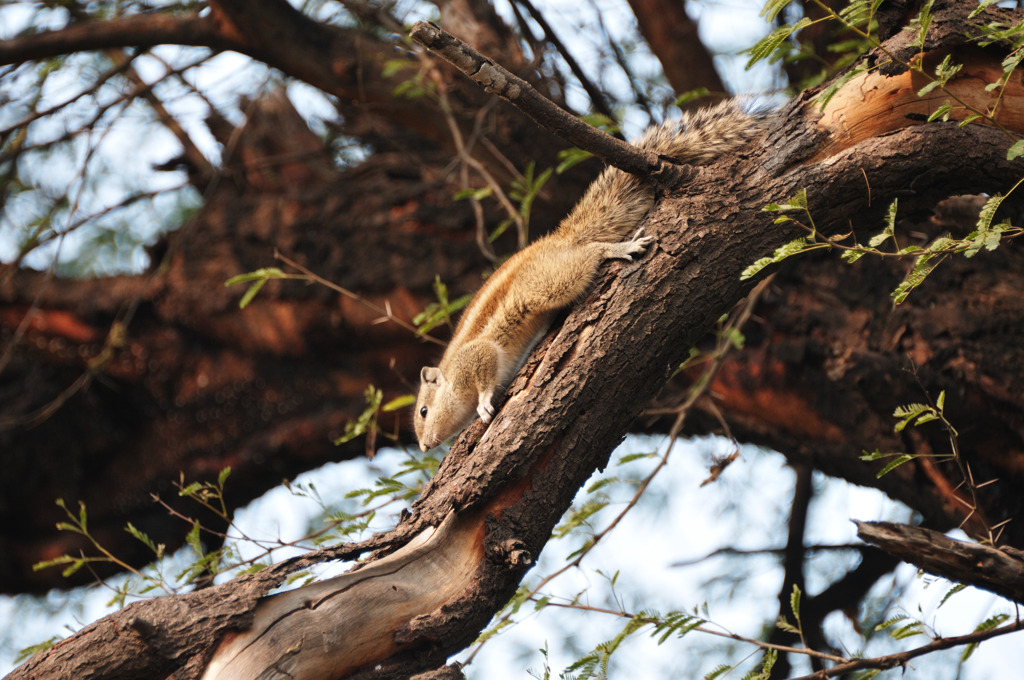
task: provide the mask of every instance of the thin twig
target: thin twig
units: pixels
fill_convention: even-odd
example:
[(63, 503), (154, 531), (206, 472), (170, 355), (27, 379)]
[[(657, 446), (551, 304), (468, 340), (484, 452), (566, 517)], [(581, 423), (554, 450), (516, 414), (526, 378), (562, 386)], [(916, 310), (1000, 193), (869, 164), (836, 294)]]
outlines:
[(562, 42), (544, 16), (529, 0), (514, 0), (512, 4), (524, 7), (545, 33), (547, 41), (554, 46), (588, 95), (595, 109), (603, 115), (613, 121), (617, 120), (609, 105), (603, 92), (589, 79), (571, 53)]
[[(692, 629), (698, 632), (735, 640), (753, 645), (763, 649), (768, 649), (790, 653), (801, 654), (806, 656), (839, 663), (848, 662), (845, 657), (829, 654), (806, 648), (795, 647), (762, 641), (744, 636), (724, 630), (717, 630), (701, 626)], [(545, 604), (549, 606), (608, 614), (623, 618), (635, 619), (639, 616), (623, 611), (619, 611), (576, 603), (562, 603), (549, 601)], [(657, 620), (640, 616), (641, 620), (652, 625), (658, 624)]]
[(415, 24), (410, 34), (416, 40), (463, 72), (487, 91), (504, 99), (530, 117), (541, 126), (582, 149), (588, 151), (613, 166), (642, 178), (656, 176), (670, 169), (652, 152), (642, 150), (590, 126), (562, 109), (546, 98), (526, 82), (433, 24), (421, 21)]
[(418, 337), (441, 346), (447, 346), (445, 342), (426, 334), (422, 333), (413, 325), (393, 315), (389, 305), (382, 307), (371, 302), (360, 295), (322, 277), (295, 261), (275, 250), (274, 255), (276, 259), (297, 270), (308, 280), (320, 284), (365, 306), (381, 315), (383, 319), (390, 321), (413, 333)]
[(1020, 620), (992, 630), (976, 631), (968, 634), (938, 639), (930, 643), (914, 649), (879, 657), (849, 660), (830, 668), (790, 680), (819, 680), (846, 675), (852, 671), (865, 668), (887, 669), (905, 665), (911, 659), (949, 648), (970, 644), (976, 644), (988, 639), (1024, 629), (1024, 620)]
[(653, 109), (649, 100), (638, 84), (638, 80), (632, 70), (625, 55), (617, 42), (612, 37), (607, 29), (603, 17), (603, 12), (599, 11), (594, 0), (591, 0), (591, 5), (594, 9), (597, 21), (602, 33), (605, 38), (615, 60), (619, 67), (623, 72), (634, 94), (635, 102), (647, 115), (650, 120), (654, 120)]

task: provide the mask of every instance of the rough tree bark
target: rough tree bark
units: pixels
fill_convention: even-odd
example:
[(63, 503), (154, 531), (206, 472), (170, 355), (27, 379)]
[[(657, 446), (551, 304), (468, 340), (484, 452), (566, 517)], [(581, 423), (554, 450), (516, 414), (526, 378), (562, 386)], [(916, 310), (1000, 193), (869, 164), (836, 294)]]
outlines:
[[(420, 67), (406, 52), (409, 67), (390, 79), (381, 77), (382, 64), (399, 56), (385, 42), (297, 17), (311, 38), (290, 46), (300, 56), (261, 52), (268, 62), (288, 69), (288, 59), (319, 64), (333, 53), (333, 80), (304, 74), (336, 96), (344, 131), (379, 151), (360, 165), (338, 172), (326, 148), (281, 95), (248, 106), (249, 121), (237, 132), (214, 118), (208, 122), (228, 150), (217, 183), (197, 172), (205, 201), (201, 213), (152, 249), (153, 269), (141, 275), (67, 281), (8, 266), (0, 273), (0, 365), (0, 448), (7, 453), (7, 473), (0, 478), (0, 549), (9, 558), (0, 562), (0, 591), (35, 592), (69, 585), (56, 569), (33, 571), (36, 562), (89, 549), (81, 538), (53, 532), (54, 523), (65, 519), (53, 501), (86, 502), (94, 535), (123, 559), (140, 566), (152, 558), (149, 550), (123, 532), (127, 518), (158, 542), (179, 546), (189, 527), (152, 502), (155, 493), (190, 515), (196, 508), (176, 503), (176, 480), (210, 479), (226, 466), (233, 467), (228, 503), (237, 508), (288, 478), (327, 462), (364, 455), (374, 444), (361, 440), (336, 448), (331, 442), (365, 407), (364, 390), (373, 383), (390, 399), (410, 391), (419, 367), (434, 360), (438, 349), (397, 326), (376, 323), (380, 315), (347, 298), (296, 283), (272, 284), (247, 310), (238, 310), (239, 287), (225, 289), (224, 282), (237, 274), (274, 264), (276, 250), (408, 320), (434, 298), (430, 286), (438, 272), (456, 294), (475, 289), (488, 264), (475, 243), (477, 227), (470, 205), (450, 199), (461, 186), (446, 168), (456, 151), (444, 115), (391, 92)], [(503, 185), (509, 182), (506, 164), (552, 166), (563, 143), (502, 106), (494, 107), (480, 90), (450, 69), (438, 73), (469, 145), (480, 125), (495, 150), (475, 155)], [(0, 59), (7, 61), (129, 41), (202, 39), (210, 32), (192, 32), (192, 20), (156, 18), (160, 32), (136, 31), (138, 19), (73, 25), (59, 42), (32, 35), (0, 43)], [(598, 169), (594, 161), (560, 179), (560, 189), (537, 200), (532, 227), (546, 231), (564, 214)], [(268, 44), (279, 13), (295, 12), (284, 2), (269, 0), (237, 8), (250, 22), (247, 43)], [(515, 42), (482, 22), (473, 33), (482, 44), (507, 43), (503, 53), (515, 64)], [(385, 430), (406, 432), (405, 413), (381, 422)], [(242, 46), (210, 39), (212, 47)], [(217, 26), (217, 12), (201, 21)], [(216, 517), (196, 516), (216, 527)], [(81, 573), (71, 584), (91, 578)]]
[[(749, 150), (716, 166), (696, 169), (679, 186), (668, 186), (646, 225), (658, 244), (642, 262), (610, 267), (611, 271), (536, 351), (516, 379), (497, 417), (487, 429), (477, 422), (461, 436), (407, 517), (392, 531), (360, 544), (327, 549), (215, 588), (220, 597), (205, 601), (208, 617), (183, 633), (159, 613), (168, 603), (201, 597), (203, 593), (137, 604), (99, 622), (24, 665), (12, 678), (64, 676), (69, 657), (84, 669), (76, 677), (136, 677), (142, 648), (160, 673), (192, 661), (181, 676), (199, 677), (217, 640), (223, 640), (214, 657), (220, 669), (243, 668), (241, 677), (252, 677), (254, 669), (302, 667), (307, 677), (404, 677), (442, 665), (448, 655), (465, 645), (514, 591), (582, 482), (606, 462), (611, 450), (687, 351), (753, 284), (738, 279), (746, 265), (799, 233), (792, 224), (775, 225), (760, 207), (806, 190), (817, 228), (824, 234), (845, 233), (854, 214), (858, 224), (877, 225), (894, 196), (910, 214), (927, 211), (951, 194), (1006, 190), (1016, 178), (1015, 165), (1004, 158), (1011, 139), (995, 128), (951, 122), (917, 126), (920, 116), (907, 116), (898, 103), (912, 101), (913, 84), (894, 74), (884, 81), (895, 98), (880, 106), (851, 96), (838, 111), (847, 120), (875, 120), (870, 132), (860, 139), (842, 139), (850, 126), (835, 125), (804, 97), (794, 100)], [(843, 454), (842, 445), (856, 447), (878, 433), (843, 428), (819, 416), (824, 409), (787, 394), (788, 405), (800, 404), (784, 425), (795, 455), (814, 454), (800, 449), (798, 435)], [(361, 571), (291, 594), (256, 600), (290, 571), (320, 559), (347, 559), (377, 549)], [(919, 488), (910, 471), (889, 491), (908, 495), (935, 524), (963, 519), (965, 512), (932, 488)], [(378, 598), (390, 588), (397, 607), (372, 607), (359, 593), (328, 620), (316, 620), (329, 590), (347, 591), (366, 586)], [(359, 637), (309, 636), (289, 645), (291, 617), (266, 614), (300, 613), (305, 629), (333, 630), (339, 617), (359, 620)], [(1008, 468), (995, 486), (998, 499), (1020, 491), (1020, 476)], [(458, 565), (459, 577), (447, 591), (433, 565)], [(981, 84), (967, 71), (960, 82), (982, 98)], [(1006, 92), (1008, 110), (1021, 110), (1021, 91)], [(97, 655), (108, 661), (103, 672), (88, 672), (88, 660)], [(118, 647), (103, 643), (112, 630), (118, 635)], [(1005, 120), (1008, 130), (1023, 131), (1019, 121)], [(247, 659), (235, 655), (238, 648), (259, 653)], [(770, 373), (782, 370), (769, 362), (758, 370)], [(745, 412), (776, 407), (756, 402)], [(846, 85), (863, 95), (864, 81)], [(415, 583), (411, 602), (401, 591)], [(839, 470), (846, 463), (814, 462)], [(413, 579), (403, 576), (406, 568), (419, 569)], [(119, 647), (133, 650), (122, 658)], [(888, 48), (898, 50), (898, 36)]]
[[(440, 172), (452, 159), (451, 133), (425, 125), (423, 107), (390, 95), (405, 74), (385, 79), (373, 65), (396, 56), (377, 41), (352, 31), (314, 25), (315, 39), (292, 47), (314, 60), (328, 58), (315, 48), (330, 44), (344, 131), (380, 148), (365, 164), (338, 174), (295, 114), (270, 101), (250, 107), (250, 123), (237, 136), (210, 121), (223, 140), (237, 138), (238, 150), (202, 211), (183, 231), (155, 248), (155, 263), (170, 249), (173, 266), (136, 277), (64, 282), (10, 267), (0, 275), (0, 334), (6, 351), (1, 387), (0, 449), (11, 452), (0, 485), (0, 547), (9, 558), (0, 565), (0, 588), (13, 593), (67, 585), (56, 570), (34, 572), (30, 565), (86, 546), (51, 529), (62, 518), (53, 499), (85, 500), (96, 535), (117, 554), (138, 565), (149, 558), (149, 551), (122, 530), (128, 519), (161, 542), (176, 546), (187, 527), (153, 504), (151, 494), (173, 499), (172, 480), (209, 478), (226, 465), (233, 466), (228, 502), (241, 505), (281, 480), (323, 462), (360, 455), (370, 443), (328, 444), (343, 423), (362, 411), (365, 384), (375, 383), (389, 398), (410, 390), (415, 370), (435, 352), (403, 331), (372, 323), (377, 315), (344, 298), (294, 285), (271, 286), (243, 313), (233, 303), (241, 292), (221, 287), (233, 275), (273, 263), (274, 248), (401, 314), (423, 308), (436, 272), (458, 293), (475, 288), (486, 262), (473, 244), (473, 217), (466, 204), (449, 202), (454, 188)], [(1021, 331), (1021, 269), (1017, 252), (1009, 248), (979, 258), (949, 262), (905, 304), (894, 310), (888, 295), (908, 265), (868, 260), (839, 268), (831, 257), (806, 257), (782, 268), (747, 329), (747, 348), (731, 358), (715, 383), (706, 418), (689, 419), (688, 432), (721, 431), (719, 413), (741, 439), (758, 442), (844, 478), (877, 486), (872, 470), (857, 459), (862, 450), (943, 451), (943, 433), (933, 429), (893, 435), (891, 408), (957, 385), (948, 405), (980, 461), (979, 475), (1016, 479), (1022, 470)], [(152, 31), (121, 23), (73, 25), (60, 41), (34, 35), (0, 43), (4, 61), (148, 40), (200, 41), (219, 25), (156, 16)], [(517, 166), (551, 164), (557, 144), (507, 107), (487, 105), (463, 80), (443, 73), (461, 125), (471, 131), (478, 122)], [(888, 492), (950, 525), (963, 511), (949, 474), (924, 459), (881, 481)], [(593, 164), (537, 199), (533, 224), (540, 232), (554, 224), (593, 173)], [(923, 237), (974, 223), (947, 209), (929, 224), (927, 212), (901, 212)], [(992, 517), (1012, 517), (1019, 509), (1019, 493), (991, 493)], [(479, 19), (471, 33), (482, 46), (501, 43), (501, 28)], [(894, 31), (907, 16), (886, 6), (881, 23)], [(249, 5), (252, 13), (286, 11), (270, 0)], [(671, 405), (686, 381), (668, 388), (657, 405)], [(490, 151), (480, 159), (495, 174), (506, 170)], [(930, 170), (907, 185), (907, 193), (933, 179)], [(270, 30), (275, 21), (269, 16), (246, 30)], [(518, 63), (516, 54), (493, 55), (503, 63)], [(224, 48), (231, 33), (205, 43)], [(643, 426), (665, 429), (664, 421), (644, 419)], [(247, 44), (272, 42), (255, 32)], [(285, 58), (264, 55), (285, 69)]]

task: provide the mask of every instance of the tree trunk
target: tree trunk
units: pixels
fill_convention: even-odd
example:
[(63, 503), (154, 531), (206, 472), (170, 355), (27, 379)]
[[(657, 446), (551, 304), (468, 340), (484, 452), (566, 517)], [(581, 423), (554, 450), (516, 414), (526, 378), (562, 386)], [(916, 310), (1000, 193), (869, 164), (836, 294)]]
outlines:
[[(951, 122), (920, 125), (897, 106), (879, 108), (851, 97), (836, 112), (844, 120), (876, 120), (869, 133), (854, 141), (802, 97), (783, 109), (749, 149), (712, 167), (699, 167), (679, 186), (668, 187), (647, 220), (646, 231), (658, 239), (651, 252), (638, 263), (613, 264), (594, 289), (539, 346), (511, 386), (496, 418), (486, 429), (479, 421), (464, 431), (408, 515), (394, 530), (362, 544), (330, 548), (218, 587), (220, 593), (264, 593), (289, 572), (314, 561), (352, 557), (379, 547), (373, 558), (345, 576), (260, 601), (251, 614), (253, 625), (237, 633), (239, 618), (218, 617), (195, 625), (189, 636), (179, 638), (141, 602), (94, 625), (115, 627), (140, 645), (158, 630), (162, 663), (181, 664), (196, 655), (188, 640), (224, 638), (212, 659), (182, 671), (185, 676), (252, 677), (258, 672), (302, 672), (305, 677), (402, 677), (437, 667), (471, 640), (514, 591), (583, 481), (606, 464), (611, 451), (688, 351), (754, 284), (739, 279), (746, 266), (801, 233), (793, 222), (778, 223), (760, 208), (805, 190), (816, 229), (825, 236), (848, 232), (852, 215), (865, 231), (881, 225), (889, 203), (898, 196), (901, 210), (913, 215), (928, 211), (949, 195), (1006, 190), (1016, 178), (1014, 164), (1004, 159), (1011, 140), (996, 128)], [(788, 454), (849, 478), (864, 479), (871, 471), (863, 462), (855, 472), (851, 456), (893, 437), (881, 424), (884, 403), (865, 424), (801, 394), (792, 371), (804, 363), (772, 345), (782, 359), (751, 365), (765, 339), (723, 372), (717, 387), (734, 389), (720, 401), (751, 431), (788, 438)], [(881, 480), (888, 492), (909, 498), (936, 524), (964, 519), (925, 463), (909, 464)], [(10, 677), (58, 677), (68, 653), (79, 659), (120, 654), (84, 631), (27, 663)], [(870, 375), (851, 376), (826, 361), (809, 362), (811, 395), (830, 394), (847, 385), (857, 401), (857, 386), (871, 385)], [(1019, 442), (1003, 458), (1008, 465), (992, 493), (997, 498), (1021, 497), (1021, 477), (1012, 467)], [(840, 278), (845, 265), (808, 261), (808, 271)], [(1014, 254), (995, 253), (986, 266), (1020, 267)], [(877, 380), (905, 380), (889, 363), (878, 366)], [(1006, 92), (1006, 109), (1022, 111), (1019, 91)], [(113, 671), (77, 677), (134, 677), (137, 671)], [(886, 84), (913, 94), (913, 85), (894, 76)], [(806, 333), (817, 334), (813, 312), (805, 312)], [(770, 318), (783, 320), (801, 310), (781, 309)], [(853, 81), (847, 91), (864, 93), (864, 81)], [(930, 372), (933, 356), (917, 359)], [(815, 299), (797, 290), (791, 300)], [(910, 391), (889, 389), (895, 399)], [(782, 308), (778, 293), (768, 303)]]

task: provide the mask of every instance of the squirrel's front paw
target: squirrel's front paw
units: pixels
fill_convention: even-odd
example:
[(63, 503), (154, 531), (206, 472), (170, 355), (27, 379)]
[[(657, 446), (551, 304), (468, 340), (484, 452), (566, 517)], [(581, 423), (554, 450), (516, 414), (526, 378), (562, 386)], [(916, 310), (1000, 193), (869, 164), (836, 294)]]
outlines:
[(493, 395), (482, 395), (478, 403), (477, 412), (483, 422), (487, 425), (494, 418), (495, 410), (492, 401)]

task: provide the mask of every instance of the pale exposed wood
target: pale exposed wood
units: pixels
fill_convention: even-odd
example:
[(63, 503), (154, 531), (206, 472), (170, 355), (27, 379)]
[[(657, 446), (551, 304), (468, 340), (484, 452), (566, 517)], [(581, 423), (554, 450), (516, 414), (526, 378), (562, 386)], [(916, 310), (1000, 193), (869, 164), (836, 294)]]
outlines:
[[(795, 226), (775, 223), (760, 207), (806, 188), (818, 227), (827, 235), (846, 229), (851, 214), (875, 220), (895, 193), (933, 164), (934, 180), (906, 199), (911, 208), (932, 205), (948, 192), (988, 190), (1016, 176), (1016, 168), (1004, 160), (1008, 140), (989, 127), (944, 125), (900, 130), (883, 138), (865, 139), (858, 148), (818, 164), (807, 163), (804, 142), (814, 130), (796, 106), (790, 107), (769, 140), (716, 166), (698, 169), (693, 181), (659, 202), (651, 214), (647, 232), (657, 236), (657, 247), (641, 262), (616, 266), (530, 359), (489, 429), (475, 424), (456, 443), (398, 531), (416, 523), (425, 529), (416, 543), (338, 579), (265, 600), (255, 608), (256, 626), (225, 641), (210, 677), (282, 677), (334, 678), (351, 670), (361, 676), (395, 677), (394, 656), (425, 649), (416, 670), (428, 669), (465, 644), (509, 597), (576, 491), (596, 468), (606, 465), (612, 448), (670, 371), (699, 339), (753, 284), (739, 281), (739, 274), (750, 262), (793, 237)], [(68, 677), (44, 660), (19, 677)], [(145, 629), (171, 647), (181, 641), (155, 620)], [(869, 178), (876, 188), (872, 204), (862, 181)], [(75, 649), (75, 638), (61, 645), (66, 654)], [(433, 623), (455, 611), (444, 627)], [(229, 676), (235, 663), (248, 671)], [(108, 677), (141, 677), (134, 671)], [(185, 649), (175, 659), (199, 654)], [(107, 646), (111, 656), (125, 646)], [(319, 617), (330, 609), (337, 618)]]
[[(477, 422), (461, 436), (414, 508), (417, 517), (438, 516), (439, 506), (477, 509), (456, 521), (451, 548), (437, 547), (446, 555), (484, 555), (483, 541), (501, 542), (509, 562), (531, 558), (564, 508), (564, 490), (574, 487), (605, 462), (616, 437), (657, 388), (664, 366), (675, 366), (700, 333), (752, 284), (738, 279), (755, 252), (768, 252), (795, 235), (792, 225), (772, 225), (770, 216), (750, 208), (806, 188), (818, 227), (831, 234), (846, 226), (850, 209), (879, 214), (895, 191), (920, 173), (925, 156), (945, 170), (935, 183), (935, 191), (963, 190), (1004, 177), (1007, 140), (989, 128), (937, 125), (926, 133), (915, 126), (864, 144), (863, 152), (876, 162), (868, 177), (879, 186), (869, 209), (858, 154), (840, 153), (834, 162), (809, 166), (799, 162), (799, 150), (760, 144), (747, 158), (727, 159), (716, 168), (701, 168), (692, 183), (659, 204), (652, 213), (648, 232), (658, 234), (658, 246), (641, 262), (619, 268), (568, 317), (552, 342), (542, 344), (510, 389), (510, 396), (487, 429)], [(377, 677), (376, 663), (387, 664), (409, 635), (409, 623), (459, 604), (462, 592), (486, 600), (476, 589), (483, 582), (507, 594), (494, 599), (506, 600), (516, 583), (513, 570), (482, 576), (489, 560), (478, 560), (471, 566), (445, 556), (443, 564), (461, 564), (453, 573), (429, 564), (415, 566), (416, 554), (396, 560), (423, 582), (416, 598), (421, 609), (392, 607), (386, 591), (391, 575), (366, 584), (365, 598), (383, 598), (381, 618), (367, 619), (367, 602), (346, 591), (345, 602), (319, 624), (325, 636), (340, 626), (353, 631), (347, 644), (336, 635), (326, 642), (318, 639), (311, 657), (331, 655), (333, 659), (302, 669), (313, 678), (338, 677), (358, 667), (357, 677)], [(291, 633), (268, 654), (252, 649), (253, 664), (237, 675), (217, 674), (210, 679), (251, 677), (291, 652), (306, 654), (314, 623), (304, 620), (297, 627), (308, 634)], [(782, 141), (809, 129), (796, 104), (775, 132)], [(644, 361), (634, 361), (635, 352), (618, 350), (615, 370), (609, 370), (613, 348), (644, 348)], [(293, 595), (301, 602), (323, 600), (323, 590), (315, 589)], [(269, 635), (258, 633), (230, 648), (262, 645)], [(445, 637), (425, 622), (421, 627), (432, 646)], [(906, 201), (924, 206), (939, 199), (922, 192)], [(965, 142), (978, 152), (975, 160), (953, 148)], [(373, 633), (356, 635), (349, 622), (367, 627)], [(280, 608), (297, 616), (301, 607), (293, 602)], [(287, 621), (278, 614), (257, 614), (257, 618)], [(277, 666), (296, 674), (288, 659)], [(507, 480), (522, 478), (518, 492)], [(378, 677), (394, 677), (385, 668)], [(448, 600), (434, 596), (443, 590)]]
[(203, 680), (247, 680), (258, 677), (282, 677), (325, 680), (344, 676), (373, 661), (393, 655), (400, 647), (394, 632), (419, 614), (431, 612), (467, 588), (483, 556), (483, 533), (479, 513), (470, 513), (459, 518), (452, 512), (439, 527), (426, 529), (400, 550), (359, 570), (265, 599), (256, 610), (253, 628), (224, 640), (207, 667)]
[[(977, 49), (967, 48), (949, 53), (942, 51), (929, 52), (923, 59), (923, 70), (930, 75), (946, 55), (950, 54), (953, 64), (963, 64), (962, 70), (949, 81), (945, 89), (936, 87), (921, 97), (917, 93), (931, 81), (920, 73), (909, 70), (895, 76), (885, 76), (877, 70), (872, 70), (853, 79), (831, 98), (823, 109), (819, 125), (828, 131), (830, 139), (810, 161), (817, 162), (868, 139), (912, 125), (925, 124), (929, 117), (947, 103), (952, 107), (948, 117), (961, 122), (974, 111), (994, 115), (996, 122), (1007, 129), (1020, 130), (1024, 124), (1024, 110), (1017, 104), (1024, 96), (1024, 86), (1019, 78), (1012, 78), (1005, 88), (992, 88), (987, 91), (986, 86), (999, 81), (1003, 75), (999, 62)], [(977, 118), (974, 124), (989, 124), (984, 118)], [(818, 108), (817, 103), (811, 102), (807, 107)]]

